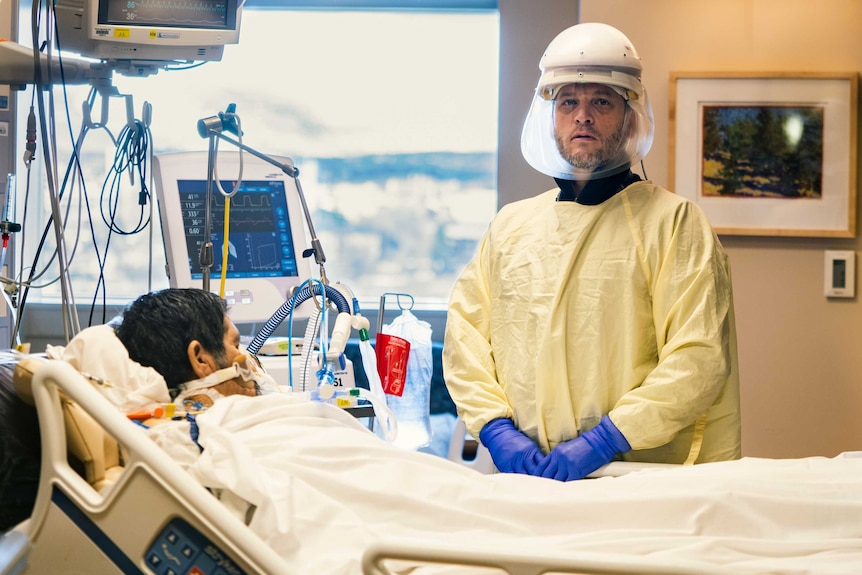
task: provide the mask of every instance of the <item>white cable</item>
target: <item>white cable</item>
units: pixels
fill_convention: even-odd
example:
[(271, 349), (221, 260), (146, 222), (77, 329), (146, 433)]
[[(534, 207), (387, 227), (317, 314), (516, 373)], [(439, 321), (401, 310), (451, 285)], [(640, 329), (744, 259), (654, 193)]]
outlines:
[[(230, 192), (226, 192), (221, 185), (220, 178), (218, 174), (218, 164), (217, 159), (219, 139), (216, 137), (214, 149), (215, 157), (213, 163), (213, 169), (214, 181), (221, 195), (231, 198), (238, 193), (242, 182), (243, 168), (243, 149), (240, 147), (239, 151), (239, 165), (237, 178), (232, 190)], [(242, 137), (241, 120), (238, 114), (232, 113), (225, 113), (223, 116), (235, 118), (237, 123), (238, 141), (242, 146)]]

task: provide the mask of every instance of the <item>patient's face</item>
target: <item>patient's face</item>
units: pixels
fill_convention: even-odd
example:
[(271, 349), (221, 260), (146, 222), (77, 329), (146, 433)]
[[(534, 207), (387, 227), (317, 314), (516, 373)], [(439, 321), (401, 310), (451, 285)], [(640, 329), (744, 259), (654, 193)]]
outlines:
[[(189, 357), (198, 378), (203, 379), (222, 369), (230, 368), (235, 363), (240, 366), (244, 366), (254, 359), (240, 350), (240, 335), (238, 330), (231, 320), (225, 315), (223, 321), (223, 350), (220, 354), (204, 349), (200, 342), (196, 340), (189, 344)], [(256, 396), (258, 391), (255, 380), (243, 376), (243, 370), (239, 370), (240, 376), (213, 385), (207, 383), (205, 387), (199, 387), (201, 382), (191, 382), (198, 384), (189, 392), (180, 394), (183, 402), (194, 404), (196, 409), (211, 407), (215, 398), (236, 395)]]
[(225, 314), (224, 319), (224, 356), (219, 359), (219, 369), (229, 367), (237, 356), (241, 353), (239, 349), (240, 343), (240, 335), (239, 331), (232, 321)]

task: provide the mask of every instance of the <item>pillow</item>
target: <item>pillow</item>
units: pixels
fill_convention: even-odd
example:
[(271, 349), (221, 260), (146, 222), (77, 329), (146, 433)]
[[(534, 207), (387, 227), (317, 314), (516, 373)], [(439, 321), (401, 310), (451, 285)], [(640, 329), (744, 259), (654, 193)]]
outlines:
[(84, 329), (73, 338), (66, 347), (47, 345), (46, 354), (49, 358), (63, 360), (82, 373), (98, 380), (104, 380), (106, 384), (94, 384), (112, 403), (125, 412), (151, 409), (157, 405), (171, 402), (167, 385), (163, 377), (151, 367), (145, 367), (130, 358), (126, 348), (116, 335), (113, 327), (106, 325), (98, 325)]

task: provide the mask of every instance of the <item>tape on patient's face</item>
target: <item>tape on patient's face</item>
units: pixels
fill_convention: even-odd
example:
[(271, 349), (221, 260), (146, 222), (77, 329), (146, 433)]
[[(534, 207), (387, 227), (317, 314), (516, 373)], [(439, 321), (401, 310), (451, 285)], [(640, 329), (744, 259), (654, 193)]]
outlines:
[(181, 391), (175, 399), (175, 402), (184, 406), (187, 411), (198, 411), (207, 407), (211, 406), (213, 401), (225, 397), (213, 388), (213, 387), (237, 377), (238, 371), (235, 364), (219, 370), (203, 378), (187, 382), (181, 386)]
[(265, 373), (262, 368), (253, 357), (243, 354), (238, 357), (234, 364), (237, 370), (238, 375), (242, 380), (241, 386), (252, 387), (256, 384), (259, 389), (270, 389), (277, 388), (276, 382), (270, 375)]
[(238, 377), (239, 373), (236, 362), (233, 365), (216, 371), (205, 377), (184, 383), (181, 387), (181, 394), (185, 394), (186, 392), (208, 388), (218, 385), (224, 382)]
[(236, 357), (232, 366), (221, 369), (203, 378), (193, 380), (182, 385), (181, 390), (175, 401), (180, 402), (193, 396), (198, 397), (206, 396), (213, 401), (225, 396), (213, 388), (232, 379), (241, 387), (248, 389), (261, 388), (266, 387), (271, 388), (276, 384), (271, 376), (263, 372), (259, 365), (249, 356), (243, 354)]

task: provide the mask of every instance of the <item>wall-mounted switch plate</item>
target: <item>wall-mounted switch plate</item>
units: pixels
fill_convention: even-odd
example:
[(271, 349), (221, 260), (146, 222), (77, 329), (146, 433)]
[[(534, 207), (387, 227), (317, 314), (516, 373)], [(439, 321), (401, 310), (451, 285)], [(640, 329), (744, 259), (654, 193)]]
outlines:
[(832, 297), (851, 298), (855, 296), (855, 251), (826, 251), (825, 256), (824, 279), (824, 294), (828, 297)]

